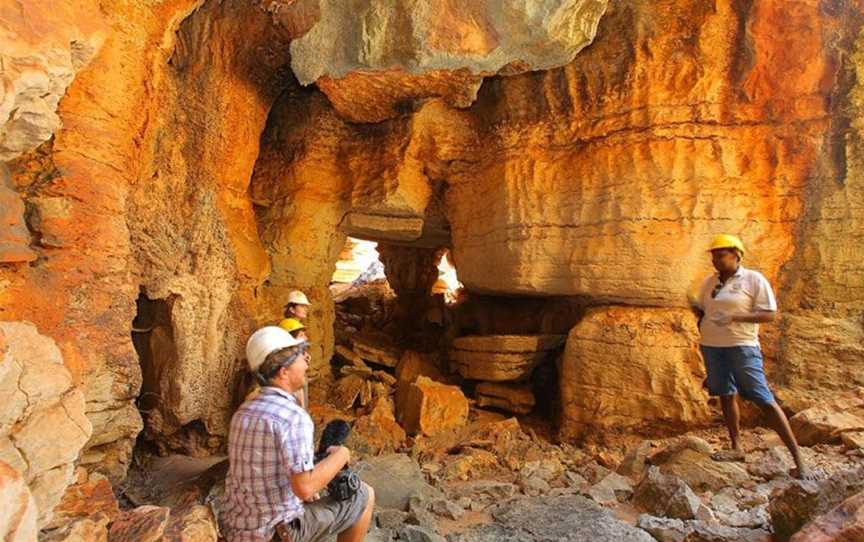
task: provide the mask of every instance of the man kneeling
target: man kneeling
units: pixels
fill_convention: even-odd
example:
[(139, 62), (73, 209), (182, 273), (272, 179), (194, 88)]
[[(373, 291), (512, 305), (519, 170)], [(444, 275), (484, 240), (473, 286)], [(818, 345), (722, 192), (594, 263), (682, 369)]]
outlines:
[(353, 497), (341, 502), (330, 497), (319, 498), (319, 494), (349, 461), (351, 452), (342, 445), (328, 448), (326, 457), (317, 464), (313, 464), (313, 422), (305, 410), (299, 406), (293, 392), (303, 388), (309, 361), (308, 342), (298, 339), (279, 327), (263, 327), (251, 336), (246, 347), (249, 368), (263, 386), (260, 394), (244, 403), (232, 417), (229, 435), (229, 453), (230, 467), (226, 484), (226, 496), (222, 516), (228, 542), (314, 542), (336, 535), (339, 542), (363, 541), (368, 529), (374, 504), (374, 491), (364, 482)]

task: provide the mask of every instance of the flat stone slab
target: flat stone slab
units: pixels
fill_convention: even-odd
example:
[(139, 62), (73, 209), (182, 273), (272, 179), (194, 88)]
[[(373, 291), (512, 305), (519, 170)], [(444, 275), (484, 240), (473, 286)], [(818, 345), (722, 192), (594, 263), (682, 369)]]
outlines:
[(645, 531), (631, 526), (617, 519), (609, 512), (586, 498), (579, 496), (519, 498), (497, 506), (491, 513), (496, 523), (474, 527), (464, 532), (449, 536), (450, 542), (538, 542), (542, 541), (579, 542), (655, 542), (654, 538)]
[(550, 352), (561, 345), (566, 337), (562, 335), (492, 335), (490, 336), (468, 336), (455, 339), (449, 355), (451, 364), (464, 378), (494, 382), (519, 381), (528, 379), (533, 369), (547, 358)]

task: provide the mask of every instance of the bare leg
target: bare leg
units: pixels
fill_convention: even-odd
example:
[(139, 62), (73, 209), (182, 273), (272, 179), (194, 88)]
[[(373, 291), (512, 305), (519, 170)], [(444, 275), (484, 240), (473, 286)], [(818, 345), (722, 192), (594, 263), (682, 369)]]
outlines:
[(736, 395), (729, 395), (725, 396), (720, 396), (721, 404), (725, 423), (730, 436), (731, 446), (729, 450), (722, 450), (712, 455), (713, 459), (719, 461), (742, 461), (744, 458), (744, 453), (740, 445), (740, 430), (739, 426), (740, 420), (740, 415)]
[(806, 465), (802, 459), (798, 445), (785, 414), (776, 402), (764, 404), (758, 404), (768, 419), (770, 425), (778, 434), (791, 454), (796, 465), (794, 476), (803, 480), (814, 479), (814, 475)]
[(375, 500), (375, 496), (373, 488), (365, 484), (369, 496), (365, 510), (357, 522), (348, 529), (338, 534), (337, 538), (337, 542), (362, 542), (366, 536), (371, 521)]

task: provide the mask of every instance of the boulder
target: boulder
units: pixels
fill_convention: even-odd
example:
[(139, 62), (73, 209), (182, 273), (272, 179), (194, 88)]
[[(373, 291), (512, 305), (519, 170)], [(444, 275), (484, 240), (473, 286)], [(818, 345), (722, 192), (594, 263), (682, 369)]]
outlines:
[(570, 332), (564, 353), (559, 362), (559, 382), (561, 393), (561, 437), (566, 438), (581, 438), (587, 429), (635, 429), (649, 424), (655, 426), (664, 424), (678, 428), (706, 424), (710, 419), (706, 392), (702, 388), (704, 367), (697, 348), (698, 336), (695, 317), (689, 310), (611, 306), (592, 308)]
[(685, 448), (676, 453), (660, 466), (660, 470), (665, 474), (675, 476), (681, 479), (695, 491), (717, 491), (728, 486), (742, 484), (750, 480), (747, 470), (738, 463), (714, 461), (710, 457), (689, 448)]
[(633, 494), (633, 486), (630, 480), (614, 472), (610, 472), (594, 485), (586, 491), (587, 495), (600, 504), (609, 505), (628, 500)]
[(684, 521), (665, 517), (657, 517), (646, 514), (641, 514), (637, 521), (637, 526), (649, 533), (659, 542), (683, 542), (688, 535), (695, 529), (693, 522)]
[(363, 480), (375, 490), (376, 498), (376, 506), (380, 509), (393, 509), (407, 511), (410, 498), (416, 496), (427, 500), (431, 500), (442, 497), (441, 492), (428, 484), (420, 468), (411, 458), (404, 454), (389, 454), (370, 458), (356, 464), (355, 468)]
[(859, 414), (864, 414), (860, 399), (859, 400), (836, 401), (811, 407), (796, 414), (789, 419), (790, 424), (799, 444), (807, 446), (823, 443), (840, 443), (843, 433), (852, 432), (864, 432), (864, 418)]
[(398, 405), (405, 399), (411, 386), (419, 376), (425, 376), (437, 382), (446, 382), (447, 380), (439, 368), (432, 354), (416, 352), (416, 351), (407, 350), (403, 354), (395, 369), (396, 385), (396, 401)]
[(35, 542), (38, 530), (37, 525), (38, 510), (34, 499), (23, 477), (9, 465), (0, 461), (0, 512), (0, 538), (5, 542)]
[(524, 542), (543, 541), (580, 542), (589, 540), (593, 542), (653, 542), (653, 538), (646, 532), (631, 526), (617, 519), (613, 515), (590, 500), (580, 496), (551, 496), (518, 498), (498, 505), (491, 512), (496, 522), (490, 525), (479, 525), (451, 537), (451, 542)]
[(533, 410), (535, 403), (535, 398), (530, 384), (503, 383), (483, 382), (477, 386), (475, 390), (477, 406), (482, 407), (493, 407), (519, 414), (527, 414)]
[(362, 454), (376, 454), (396, 451), (401, 447), (407, 437), (404, 430), (397, 422), (395, 418), (393, 401), (388, 397), (379, 397), (375, 401), (370, 413), (357, 419), (352, 426), (352, 431), (347, 444), (352, 450)]
[(858, 542), (864, 540), (864, 491), (845, 500), (839, 505), (808, 523), (790, 539), (790, 542)]
[(73, 465), (91, 434), (92, 426), (85, 414), (85, 403), (82, 391), (74, 387), (70, 373), (64, 365), (60, 351), (53, 340), (40, 334), (32, 324), (19, 322), (0, 322), (0, 404), (5, 405), (0, 414), (0, 461), (4, 461), (21, 474), (28, 484), (38, 507), (40, 528), (49, 525), (54, 508), (60, 500), (66, 488), (73, 480)]
[(682, 519), (695, 519), (701, 503), (699, 498), (684, 481), (677, 477), (663, 474), (657, 467), (651, 466), (645, 476), (636, 487), (633, 493), (633, 503), (642, 509), (655, 516)]
[(368, 400), (371, 395), (371, 389), (367, 380), (362, 376), (355, 374), (351, 374), (338, 380), (335, 385), (329, 400), (337, 409), (344, 410), (352, 410), (358, 402), (363, 405), (363, 399)]
[(775, 534), (778, 540), (783, 541), (787, 540), (807, 523), (830, 510), (848, 498), (864, 490), (864, 467), (859, 469), (839, 472), (826, 479), (817, 481), (792, 481), (786, 488), (772, 496), (768, 508)]
[(617, 469), (618, 473), (625, 476), (637, 477), (641, 477), (646, 467), (646, 463), (653, 449), (653, 445), (650, 441), (644, 440), (637, 446), (629, 450), (621, 461)]
[(542, 335), (532, 336), (510, 335), (490, 335), (488, 336), (467, 336), (454, 339), (449, 356), (451, 364), (463, 377), (468, 379), (495, 382), (528, 380), (534, 368), (548, 358), (563, 343), (563, 337), (559, 335)]
[(419, 434), (434, 436), (440, 433), (463, 426), (467, 421), (469, 409), (469, 403), (459, 387), (442, 384), (420, 375), (409, 388), (405, 395), (400, 397), (401, 402), (397, 404), (397, 413), (399, 421), (408, 433), (414, 435)]

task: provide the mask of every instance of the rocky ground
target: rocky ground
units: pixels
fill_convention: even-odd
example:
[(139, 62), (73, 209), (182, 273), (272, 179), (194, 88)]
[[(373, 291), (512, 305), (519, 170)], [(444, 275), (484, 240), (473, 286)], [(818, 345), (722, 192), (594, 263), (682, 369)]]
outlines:
[[(367, 541), (439, 541), (466, 542), (571, 540), (576, 541), (715, 542), (789, 540), (862, 540), (862, 492), (864, 488), (864, 450), (847, 437), (846, 443), (818, 444), (804, 448), (805, 457), (821, 475), (817, 482), (799, 482), (788, 475), (792, 460), (776, 436), (763, 427), (744, 432), (745, 462), (714, 462), (710, 454), (724, 445), (724, 433), (717, 428), (656, 441), (622, 437), (621, 442), (635, 442), (625, 448), (555, 444), (537, 435), (528, 422), (473, 408), (465, 426), (433, 437), (417, 436), (395, 451), (357, 456), (353, 465), (376, 490), (379, 505)], [(158, 457), (141, 454), (126, 482), (113, 490), (106, 479), (89, 478), (82, 471), (75, 491), (68, 492), (54, 522), (67, 524), (49, 534), (48, 540), (175, 540), (194, 541), (217, 540), (219, 507), (226, 464), (221, 458)], [(374, 432), (351, 436), (355, 449), (361, 449), (377, 438)], [(827, 439), (831, 432), (827, 425), (808, 424), (817, 441)], [(318, 423), (333, 415), (334, 407), (312, 409)]]

